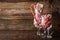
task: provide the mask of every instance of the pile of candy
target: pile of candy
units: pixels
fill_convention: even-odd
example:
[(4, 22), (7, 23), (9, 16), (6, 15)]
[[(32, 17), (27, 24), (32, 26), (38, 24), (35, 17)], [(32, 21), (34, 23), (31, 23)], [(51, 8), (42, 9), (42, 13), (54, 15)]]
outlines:
[(39, 3), (35, 4), (32, 4), (30, 8), (33, 16), (34, 18), (34, 23), (35, 27), (40, 27), (41, 26), (45, 28), (49, 27), (51, 24), (51, 15), (50, 14), (42, 15), (41, 16), (43, 9), (43, 4)]

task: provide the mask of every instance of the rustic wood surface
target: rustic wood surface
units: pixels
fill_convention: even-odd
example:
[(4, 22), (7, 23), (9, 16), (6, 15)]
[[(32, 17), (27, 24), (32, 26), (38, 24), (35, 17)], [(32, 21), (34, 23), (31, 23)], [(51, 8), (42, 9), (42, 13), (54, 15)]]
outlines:
[[(29, 31), (25, 30), (21, 31), (18, 31), (14, 30), (16, 31), (10, 30), (6, 31), (8, 30), (3, 31), (5, 30), (1, 30), (0, 33), (0, 40), (60, 40), (60, 36), (53, 36), (53, 38), (52, 39), (42, 38), (41, 37), (36, 35), (36, 31), (31, 30)], [(54, 34), (57, 35), (59, 34)]]
[[(34, 0), (0, 0), (0, 40), (60, 40), (60, 31), (59, 30), (60, 30), (60, 1), (58, 1), (56, 0), (56, 2), (55, 3), (53, 3), (53, 5), (54, 7), (51, 6), (51, 5), (49, 5), (49, 4), (47, 0), (44, 0), (42, 2), (44, 4), (44, 10), (43, 10), (43, 13), (51, 13), (53, 10), (55, 13), (52, 13), (52, 25), (53, 25), (53, 35), (52, 36), (54, 37), (52, 39), (46, 39), (46, 38), (43, 39), (43, 38), (42, 38), (36, 35), (36, 28), (34, 27), (34, 25), (33, 25), (33, 18), (31, 13), (30, 8), (29, 8), (32, 3), (36, 3), (38, 0), (35, 1)], [(55, 12), (58, 11), (59, 13)], [(51, 7), (53, 7), (51, 8)], [(40, 1), (40, 0), (39, 0)], [(50, 6), (51, 6), (51, 7)], [(55, 7), (55, 8), (54, 8)], [(57, 10), (56, 9), (57, 9)]]

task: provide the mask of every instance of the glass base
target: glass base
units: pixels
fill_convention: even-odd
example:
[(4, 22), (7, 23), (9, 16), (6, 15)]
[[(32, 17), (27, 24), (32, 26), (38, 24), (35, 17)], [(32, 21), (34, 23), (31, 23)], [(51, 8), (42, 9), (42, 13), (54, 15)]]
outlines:
[(42, 38), (47, 38), (45, 37), (49, 38), (53, 38), (52, 37), (51, 35), (47, 35), (44, 33), (37, 32), (37, 35), (41, 37)]
[(40, 36), (41, 35), (45, 35), (37, 32), (37, 36), (38, 34)]
[(47, 35), (47, 38), (52, 38), (52, 36), (51, 35)]
[(42, 38), (47, 38), (45, 37), (47, 36), (42, 33), (37, 32), (37, 35), (41, 37)]

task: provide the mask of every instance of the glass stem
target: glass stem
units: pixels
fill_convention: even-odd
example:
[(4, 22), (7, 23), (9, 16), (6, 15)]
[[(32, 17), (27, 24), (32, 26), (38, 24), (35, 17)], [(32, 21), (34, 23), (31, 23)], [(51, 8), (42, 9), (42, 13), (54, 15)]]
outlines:
[(49, 35), (49, 29), (47, 29), (47, 35)]

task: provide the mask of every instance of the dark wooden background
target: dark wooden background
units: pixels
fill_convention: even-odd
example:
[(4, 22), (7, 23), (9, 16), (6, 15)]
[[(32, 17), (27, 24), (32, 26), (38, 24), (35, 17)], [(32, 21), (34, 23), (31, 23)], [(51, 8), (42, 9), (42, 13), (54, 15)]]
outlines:
[[(60, 28), (60, 0), (54, 0), (52, 3), (52, 7), (51, 4), (50, 5), (49, 0), (0, 0), (0, 40), (26, 40), (24, 39), (29, 40), (38, 40), (36, 39), (41, 40), (39, 39), (44, 40), (46, 39), (42, 39), (36, 35), (36, 29), (33, 24), (33, 18), (31, 13), (30, 8), (29, 8), (32, 3), (37, 3), (35, 2), (41, 1), (39, 2), (44, 4), (44, 8), (43, 13), (44, 14), (50, 13), (52, 15), (52, 19), (53, 31), (54, 32), (53, 35), (54, 36), (58, 37), (56, 39), (54, 38), (51, 40), (59, 40), (60, 36), (59, 33), (60, 35), (60, 30), (59, 32)], [(48, 40), (47, 38), (46, 40)]]

